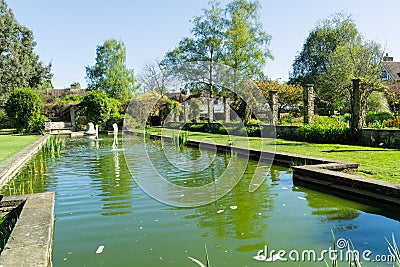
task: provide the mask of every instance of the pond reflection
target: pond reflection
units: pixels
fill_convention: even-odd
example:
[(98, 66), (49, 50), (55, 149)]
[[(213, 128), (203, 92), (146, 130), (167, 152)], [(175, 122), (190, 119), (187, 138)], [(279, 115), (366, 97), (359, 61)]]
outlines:
[[(118, 149), (112, 149), (113, 137), (101, 136), (98, 140), (83, 138), (71, 138), (67, 140), (61, 158), (45, 162), (43, 178), (45, 186), (34, 186), (34, 192), (47, 191), (56, 191), (55, 211), (56, 221), (54, 239), (53, 262), (55, 266), (196, 266), (187, 257), (204, 258), (204, 246), (206, 244), (212, 266), (261, 266), (253, 258), (266, 244), (273, 249), (325, 249), (332, 245), (331, 230), (335, 231), (337, 238), (349, 236), (358, 249), (371, 249), (375, 253), (386, 253), (387, 244), (384, 237), (390, 237), (392, 232), (400, 233), (399, 221), (388, 218), (391, 212), (331, 196), (293, 185), (291, 169), (273, 166), (269, 172), (264, 172), (265, 180), (261, 187), (253, 193), (248, 193), (249, 186), (257, 161), (248, 161), (242, 178), (231, 192), (220, 199), (207, 205), (190, 208), (178, 208), (161, 203), (145, 194), (135, 182), (136, 177), (146, 177), (148, 169), (154, 167), (142, 165), (143, 147), (137, 147), (127, 153), (122, 150), (121, 140)], [(175, 184), (193, 187), (215, 182), (224, 171), (230, 159), (230, 154), (202, 155), (197, 149), (185, 148), (179, 153), (190, 159), (197, 159), (201, 156), (211, 161), (207, 168), (203, 168), (191, 173), (172, 166), (163, 154), (160, 142), (150, 141), (147, 148), (150, 156), (157, 162), (157, 171)], [(268, 266), (299, 266), (299, 263), (278, 263), (268, 263)], [(324, 266), (323, 262), (305, 264), (304, 266)], [(101, 254), (94, 253), (101, 244), (105, 248)], [(131, 171), (127, 166), (125, 156), (129, 157)], [(185, 165), (195, 170), (199, 165)], [(20, 177), (13, 182), (18, 186)]]

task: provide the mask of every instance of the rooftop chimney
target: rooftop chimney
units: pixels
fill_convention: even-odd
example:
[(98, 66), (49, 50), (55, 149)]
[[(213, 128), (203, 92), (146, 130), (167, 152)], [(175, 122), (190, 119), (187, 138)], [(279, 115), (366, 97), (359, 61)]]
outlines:
[(386, 54), (383, 58), (383, 61), (386, 62), (393, 62), (393, 57), (389, 57), (389, 55), (387, 52)]

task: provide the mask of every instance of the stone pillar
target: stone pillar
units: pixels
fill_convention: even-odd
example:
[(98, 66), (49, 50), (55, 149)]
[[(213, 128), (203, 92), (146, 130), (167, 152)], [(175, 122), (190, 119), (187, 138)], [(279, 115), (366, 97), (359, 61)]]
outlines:
[(71, 105), (69, 109), (70, 109), (70, 113), (71, 121), (72, 130), (75, 131), (76, 127), (75, 116), (75, 110), (73, 105)]
[(224, 105), (224, 111), (225, 123), (230, 123), (230, 98), (225, 98)]
[(276, 90), (270, 90), (269, 93), (269, 105), (271, 109), (272, 117), (270, 120), (271, 125), (277, 125), (278, 119), (278, 91)]
[(189, 122), (189, 106), (188, 102), (184, 102), (184, 122), (187, 123)]
[(174, 121), (176, 122), (180, 122), (180, 113), (179, 115), (180, 103), (179, 106), (176, 106), (173, 112), (174, 112)]
[(214, 121), (214, 99), (212, 98), (208, 98), (208, 119), (209, 123), (213, 123)]
[(307, 84), (305, 88), (304, 89), (304, 123), (307, 124), (312, 123), (314, 120), (314, 91), (313, 84)]
[(360, 130), (364, 127), (365, 123), (366, 111), (365, 105), (366, 107), (366, 98), (364, 94), (365, 94), (360, 86), (360, 79), (353, 79), (352, 82), (353, 82), (351, 98), (351, 124), (350, 126), (353, 139), (357, 139), (359, 136)]

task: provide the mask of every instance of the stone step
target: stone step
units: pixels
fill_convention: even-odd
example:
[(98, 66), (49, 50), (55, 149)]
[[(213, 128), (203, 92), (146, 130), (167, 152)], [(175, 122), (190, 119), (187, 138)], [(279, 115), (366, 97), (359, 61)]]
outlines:
[(72, 123), (70, 122), (46, 122), (45, 125), (45, 131), (47, 132), (56, 133), (61, 131), (66, 133), (60, 133), (63, 134), (68, 134), (71, 132), (72, 128)]
[(71, 135), (72, 133), (72, 131), (68, 129), (54, 129), (49, 133), (52, 135)]

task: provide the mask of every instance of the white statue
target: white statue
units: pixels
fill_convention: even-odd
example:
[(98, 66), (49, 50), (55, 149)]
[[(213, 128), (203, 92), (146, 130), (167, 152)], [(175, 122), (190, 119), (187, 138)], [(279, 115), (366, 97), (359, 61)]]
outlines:
[(118, 127), (117, 123), (113, 123), (113, 131), (114, 137), (113, 146), (111, 147), (116, 148), (118, 147)]
[(96, 134), (96, 130), (93, 123), (91, 122), (90, 121), (87, 125), (86, 130), (84, 133), (84, 134), (89, 135), (94, 135)]

